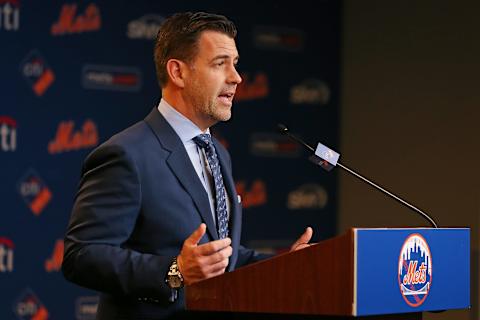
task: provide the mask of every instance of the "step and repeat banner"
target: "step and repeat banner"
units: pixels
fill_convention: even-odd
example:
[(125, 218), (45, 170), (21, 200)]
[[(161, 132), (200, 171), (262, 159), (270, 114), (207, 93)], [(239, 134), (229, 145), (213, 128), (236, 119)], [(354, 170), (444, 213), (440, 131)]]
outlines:
[(153, 45), (157, 30), (167, 16), (179, 11), (206, 11), (228, 15), (238, 26), (237, 44), (240, 55), (239, 71), (243, 79), (237, 90), (231, 121), (214, 126), (211, 131), (231, 152), (237, 189), (244, 202), (243, 244), (261, 251), (284, 252), (307, 225), (313, 226), (315, 242), (336, 235), (337, 179), (335, 171), (326, 172), (307, 161), (308, 152), (276, 131), (277, 123), (284, 123), (295, 134), (312, 144), (320, 142), (338, 149), (341, 1), (317, 1), (314, 6), (305, 0), (288, 3), (268, 1), (260, 3), (189, 2), (139, 1), (45, 1), (0, 0), (0, 163), (1, 167), (0, 266), (0, 319), (74, 319), (83, 320), (94, 319), (98, 293), (66, 282), (61, 273), (64, 236), (80, 175), (83, 160), (90, 151), (115, 133), (144, 118), (160, 99), (153, 60)]

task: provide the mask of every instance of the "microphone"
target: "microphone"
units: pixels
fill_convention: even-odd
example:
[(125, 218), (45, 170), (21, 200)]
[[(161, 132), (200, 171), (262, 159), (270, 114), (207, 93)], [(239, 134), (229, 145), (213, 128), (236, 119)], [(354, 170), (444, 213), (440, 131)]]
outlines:
[(319, 142), (316, 149), (315, 149), (296, 136), (290, 133), (289, 129), (283, 124), (278, 124), (278, 128), (281, 133), (286, 135), (293, 140), (302, 145), (307, 149), (314, 154), (309, 157), (310, 161), (318, 165), (327, 171), (331, 171), (335, 166), (339, 167), (363, 181), (367, 183), (406, 206), (418, 213), (430, 223), (434, 228), (438, 228), (437, 223), (426, 213), (399, 197), (370, 180), (351, 169), (339, 162), (340, 154), (320, 143)]

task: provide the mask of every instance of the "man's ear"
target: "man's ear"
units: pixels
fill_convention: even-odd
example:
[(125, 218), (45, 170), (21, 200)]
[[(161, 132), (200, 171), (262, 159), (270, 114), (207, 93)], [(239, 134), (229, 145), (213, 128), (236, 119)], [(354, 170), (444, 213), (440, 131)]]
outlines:
[(185, 86), (185, 77), (187, 73), (187, 69), (188, 67), (183, 61), (176, 59), (170, 59), (169, 61), (168, 59), (166, 66), (167, 72), (169, 76), (169, 81), (170, 81), (175, 85), (182, 88)]

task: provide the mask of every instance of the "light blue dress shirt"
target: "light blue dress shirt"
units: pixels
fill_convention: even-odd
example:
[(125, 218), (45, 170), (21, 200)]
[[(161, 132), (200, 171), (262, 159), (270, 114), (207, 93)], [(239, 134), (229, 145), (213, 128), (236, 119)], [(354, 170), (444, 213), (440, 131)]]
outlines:
[[(204, 150), (197, 146), (197, 145), (192, 139), (198, 135), (204, 133), (210, 134), (210, 130), (208, 129), (204, 132), (190, 120), (170, 105), (162, 98), (158, 106), (158, 110), (174, 130), (180, 138), (186, 150), (194, 168), (208, 195), (213, 219), (216, 226), (215, 199), (213, 181), (213, 177), (209, 166), (207, 160)], [(230, 202), (227, 196), (227, 214), (230, 215)]]

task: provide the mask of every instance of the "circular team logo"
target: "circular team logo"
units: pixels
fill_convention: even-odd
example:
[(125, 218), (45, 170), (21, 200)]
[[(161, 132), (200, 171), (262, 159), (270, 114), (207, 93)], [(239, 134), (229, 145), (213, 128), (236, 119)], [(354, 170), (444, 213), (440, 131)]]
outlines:
[(401, 294), (408, 305), (415, 307), (422, 305), (429, 293), (432, 281), (432, 259), (430, 249), (425, 239), (419, 234), (411, 234), (405, 241), (400, 252), (398, 267), (398, 280)]

